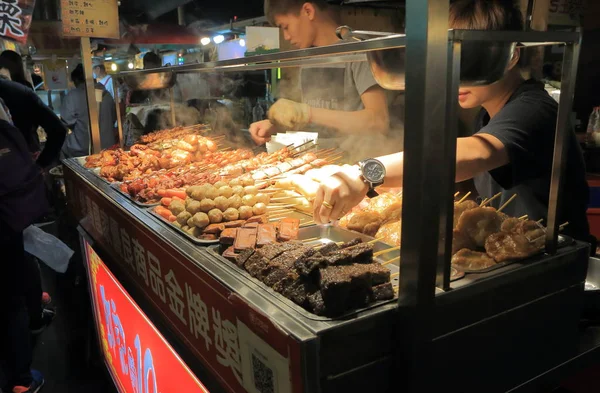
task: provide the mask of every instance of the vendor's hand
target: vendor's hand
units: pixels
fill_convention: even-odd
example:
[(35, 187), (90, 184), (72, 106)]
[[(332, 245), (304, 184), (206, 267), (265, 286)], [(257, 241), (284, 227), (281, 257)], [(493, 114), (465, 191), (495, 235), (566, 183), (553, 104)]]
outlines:
[(268, 112), (268, 117), (271, 122), (287, 130), (301, 130), (310, 123), (310, 108), (307, 104), (299, 103), (285, 99), (280, 99), (272, 105)]
[(249, 128), (250, 133), (252, 138), (256, 144), (260, 145), (264, 144), (271, 139), (271, 135), (276, 132), (276, 127), (268, 120), (263, 120), (258, 122), (252, 123)]
[(360, 169), (356, 166), (345, 166), (337, 173), (328, 178), (324, 179), (321, 183), (314, 202), (314, 219), (317, 224), (326, 224), (333, 220), (337, 220), (346, 214), (363, 200), (368, 191), (368, 187), (362, 179)]

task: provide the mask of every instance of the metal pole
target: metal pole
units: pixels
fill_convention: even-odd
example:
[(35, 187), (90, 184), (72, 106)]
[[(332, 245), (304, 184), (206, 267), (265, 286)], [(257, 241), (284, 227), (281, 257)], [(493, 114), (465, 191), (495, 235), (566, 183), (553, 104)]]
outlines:
[(456, 166), (456, 154), (458, 118), (458, 92), (460, 81), (461, 41), (448, 43), (448, 74), (447, 82), (448, 86), (447, 95), (446, 130), (444, 138), (444, 159), (447, 174), (441, 178), (440, 187), (440, 203), (442, 207), (440, 214), (440, 237), (437, 269), (436, 286), (446, 291), (450, 289), (451, 257), (453, 225), (454, 199), (453, 195), (455, 188)]
[(435, 288), (440, 236), (441, 197), (445, 191), (440, 189), (440, 179), (447, 177), (444, 144), (438, 141), (445, 141), (447, 109), (446, 105), (448, 49), (448, 22), (449, 0), (406, 0), (406, 93), (407, 97), (405, 111), (404, 168), (409, 170), (404, 171), (403, 190), (403, 217), (400, 282), (399, 287), (399, 328), (397, 352), (400, 380), (405, 382), (403, 392), (426, 391), (431, 352), (433, 314), (435, 302)]
[(95, 83), (93, 78), (90, 39), (87, 37), (81, 37), (80, 40), (81, 54), (84, 70), (86, 89), (86, 94), (90, 127), (89, 128), (91, 132), (92, 150), (94, 154), (101, 152), (100, 131), (98, 117), (98, 106), (95, 94)]
[(120, 104), (119, 89), (120, 83), (113, 78), (113, 82), (114, 94), (116, 109), (117, 120), (118, 132), (119, 144), (123, 149), (124, 143), (123, 129), (120, 109)]
[(176, 127), (176, 119), (175, 110), (174, 93), (174, 89), (172, 86), (169, 90), (170, 100), (171, 120), (172, 127)]
[(559, 219), (558, 215), (562, 202), (562, 196), (560, 191), (564, 177), (564, 171), (567, 155), (568, 137), (570, 132), (572, 132), (569, 117), (572, 110), (572, 106), (578, 62), (580, 46), (580, 41), (566, 45), (563, 57), (563, 63), (561, 83), (561, 92), (559, 102), (555, 136), (554, 151), (548, 210), (546, 240), (546, 251), (551, 254), (556, 253), (557, 247)]

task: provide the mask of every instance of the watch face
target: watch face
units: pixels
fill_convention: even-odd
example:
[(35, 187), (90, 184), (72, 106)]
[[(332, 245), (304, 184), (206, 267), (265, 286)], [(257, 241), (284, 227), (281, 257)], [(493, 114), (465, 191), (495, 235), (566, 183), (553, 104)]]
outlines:
[(385, 168), (379, 161), (373, 160), (369, 160), (364, 163), (363, 170), (363, 175), (368, 182), (377, 183), (382, 182), (385, 175)]

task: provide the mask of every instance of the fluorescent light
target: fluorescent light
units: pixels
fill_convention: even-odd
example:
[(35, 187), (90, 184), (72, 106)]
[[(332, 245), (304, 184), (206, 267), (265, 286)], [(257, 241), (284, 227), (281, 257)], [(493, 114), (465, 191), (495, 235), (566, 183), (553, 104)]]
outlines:
[(218, 35), (214, 37), (213, 36), (213, 40), (215, 44), (219, 44), (223, 42), (225, 39), (226, 38), (222, 35)]
[(113, 57), (112, 56), (108, 56), (104, 58), (106, 59), (104, 60), (109, 61), (113, 59)]
[(239, 41), (239, 45), (242, 47), (245, 47), (246, 43), (244, 39), (240, 39)]
[(205, 46), (209, 44), (210, 44), (211, 41), (210, 38), (206, 37), (203, 37), (200, 42), (201, 42), (202, 45)]
[(130, 69), (134, 69), (134, 64), (131, 62), (128, 63), (128, 68)]
[(111, 70), (113, 71), (117, 71), (117, 64), (115, 63), (114, 62), (111, 66)]

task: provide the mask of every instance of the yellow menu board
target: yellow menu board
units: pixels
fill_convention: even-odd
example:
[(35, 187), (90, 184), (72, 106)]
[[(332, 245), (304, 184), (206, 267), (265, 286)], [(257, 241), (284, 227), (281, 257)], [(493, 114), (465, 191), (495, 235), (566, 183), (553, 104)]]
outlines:
[(119, 38), (119, 26), (118, 7), (117, 0), (61, 0), (62, 10), (62, 28), (64, 36), (76, 37)]

